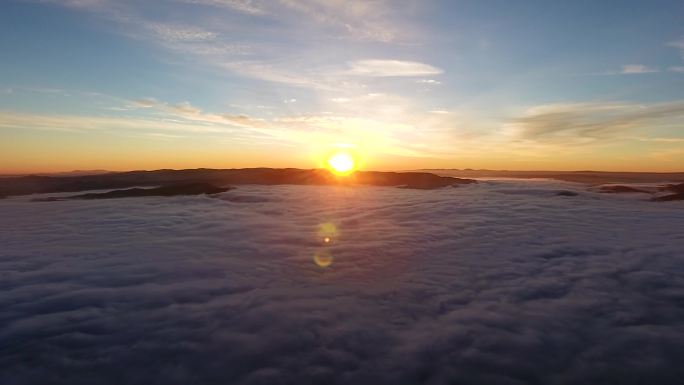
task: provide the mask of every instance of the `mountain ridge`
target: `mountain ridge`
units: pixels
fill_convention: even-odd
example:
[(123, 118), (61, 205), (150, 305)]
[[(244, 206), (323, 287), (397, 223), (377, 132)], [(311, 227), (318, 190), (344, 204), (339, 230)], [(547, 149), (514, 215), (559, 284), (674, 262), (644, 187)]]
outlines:
[(183, 183), (210, 183), (217, 186), (248, 184), (277, 185), (287, 184), (300, 185), (360, 185), (391, 186), (421, 189), (430, 189), (462, 184), (476, 183), (471, 179), (467, 179), (443, 176), (425, 172), (398, 172), (358, 171), (351, 175), (344, 177), (336, 176), (329, 171), (320, 169), (270, 168), (220, 169), (200, 168), (179, 170), (165, 169), (147, 171), (143, 170), (82, 176), (29, 176), (0, 178), (0, 196), (25, 195), (43, 193), (73, 192), (102, 189), (116, 189), (139, 186), (159, 186)]

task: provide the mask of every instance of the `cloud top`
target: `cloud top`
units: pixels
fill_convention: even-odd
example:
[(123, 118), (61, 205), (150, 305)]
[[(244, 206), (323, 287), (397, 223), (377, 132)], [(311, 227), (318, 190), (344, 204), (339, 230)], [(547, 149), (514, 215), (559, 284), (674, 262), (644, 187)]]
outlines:
[[(683, 247), (684, 205), (644, 202), (639, 197), (603, 195), (586, 191), (582, 185), (558, 182), (490, 181), (455, 189), (416, 191), (388, 188), (340, 188), (313, 186), (244, 187), (213, 197), (187, 197), (34, 203), (28, 197), (0, 200), (0, 325), (0, 374), (5, 385), (49, 382), (53, 384), (190, 384), (344, 383), (445, 384), (460, 381), (471, 384), (679, 383), (684, 372), (679, 364), (684, 357), (684, 312), (680, 305), (684, 290), (683, 267), (678, 257)], [(324, 246), (318, 236), (320, 225), (328, 223), (335, 225), (333, 246)], [(323, 248), (330, 266), (323, 268), (313, 262)], [(558, 191), (575, 191), (578, 196), (557, 196)]]

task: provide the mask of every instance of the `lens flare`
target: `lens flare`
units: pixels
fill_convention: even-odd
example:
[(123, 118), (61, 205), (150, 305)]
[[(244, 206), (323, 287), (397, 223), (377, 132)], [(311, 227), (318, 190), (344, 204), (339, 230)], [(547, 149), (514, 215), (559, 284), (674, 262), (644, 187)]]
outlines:
[(346, 151), (341, 150), (334, 153), (329, 157), (327, 159), (326, 163), (326, 167), (332, 172), (337, 175), (348, 175), (355, 171), (358, 163), (354, 157), (351, 153)]
[(317, 237), (322, 241), (322, 245), (326, 249), (317, 250), (313, 257), (313, 260), (315, 264), (322, 268), (327, 268), (332, 264), (333, 258), (329, 248), (332, 244), (334, 239), (338, 236), (338, 230), (336, 225), (330, 222), (319, 223), (317, 227)]
[(323, 250), (319, 251), (317, 251), (314, 255), (314, 261), (319, 267), (324, 268), (329, 267), (333, 262), (333, 258), (331, 254), (327, 251)]
[(325, 238), (329, 238), (329, 240), (331, 240), (338, 235), (338, 231), (336, 225), (330, 222), (326, 222), (318, 225), (317, 230), (317, 235), (325, 240)]

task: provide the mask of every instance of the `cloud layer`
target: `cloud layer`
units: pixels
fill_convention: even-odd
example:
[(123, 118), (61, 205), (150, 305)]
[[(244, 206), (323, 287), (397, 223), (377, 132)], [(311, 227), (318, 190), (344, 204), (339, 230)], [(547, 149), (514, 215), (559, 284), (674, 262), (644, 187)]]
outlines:
[[(26, 198), (0, 199), (0, 376), (7, 385), (34, 383), (73, 384), (190, 384), (352, 383), (433, 384), (460, 383), (474, 384), (679, 383), (684, 373), (679, 364), (684, 357), (684, 285), (682, 260), (684, 208), (681, 204), (656, 204), (637, 197), (609, 196), (586, 192), (582, 186), (557, 182), (491, 181), (455, 189), (416, 191), (389, 188), (277, 187), (241, 187), (215, 198), (193, 197), (35, 203)], [(333, 223), (337, 231), (331, 246), (324, 246), (319, 238), (320, 224)], [(328, 268), (317, 267), (312, 258), (323, 249), (334, 259)], [(556, 196), (563, 189), (580, 193), (575, 197)]]

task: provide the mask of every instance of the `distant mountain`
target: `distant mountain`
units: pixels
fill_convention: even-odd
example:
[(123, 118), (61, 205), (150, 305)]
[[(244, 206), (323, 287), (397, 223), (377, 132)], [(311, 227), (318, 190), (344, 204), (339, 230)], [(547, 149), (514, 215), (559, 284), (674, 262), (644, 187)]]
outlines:
[(682, 184), (672, 184), (665, 186), (664, 186), (663, 190), (678, 193), (684, 193), (684, 183), (680, 183)]
[(84, 199), (88, 200), (97, 199), (109, 199), (135, 197), (166, 196), (192, 195), (213, 194), (221, 193), (230, 190), (230, 187), (218, 187), (208, 183), (187, 183), (151, 188), (135, 188), (119, 190), (115, 190), (101, 193), (90, 193), (77, 195), (66, 197), (52, 197), (35, 199), (35, 201), (42, 201), (47, 202), (54, 201), (78, 199)]
[(359, 185), (392, 186), (421, 189), (428, 189), (476, 182), (474, 180), (443, 176), (422, 172), (388, 172), (360, 171), (345, 177), (338, 177), (326, 170), (316, 169), (307, 170), (293, 169), (252, 168), (250, 169), (196, 169), (116, 172), (97, 175), (75, 176), (31, 176), (0, 178), (0, 196), (23, 195), (41, 193), (74, 192), (101, 189), (117, 189), (138, 186), (159, 186), (188, 183), (208, 183), (218, 186), (246, 184), (277, 185), (287, 184), (300, 185)]
[(674, 193), (672, 194), (653, 198), (653, 200), (658, 201), (677, 201), (684, 200), (684, 183), (680, 184), (674, 185), (668, 185), (663, 187), (663, 191), (669, 191)]
[(77, 176), (96, 175), (110, 173), (113, 171), (103, 170), (74, 170), (72, 171), (59, 172), (49, 173), (32, 173), (10, 174), (0, 175), (0, 177), (10, 177), (33, 176)]
[(530, 179), (537, 178), (552, 179), (596, 185), (611, 183), (653, 183), (684, 182), (684, 172), (662, 173), (640, 172), (616, 172), (594, 171), (514, 171), (506, 170), (438, 169), (424, 169), (419, 171), (431, 172), (439, 175), (466, 178), (519, 178)]
[(651, 193), (645, 190), (636, 188), (630, 186), (612, 185), (607, 186), (601, 186), (598, 192), (607, 193)]

